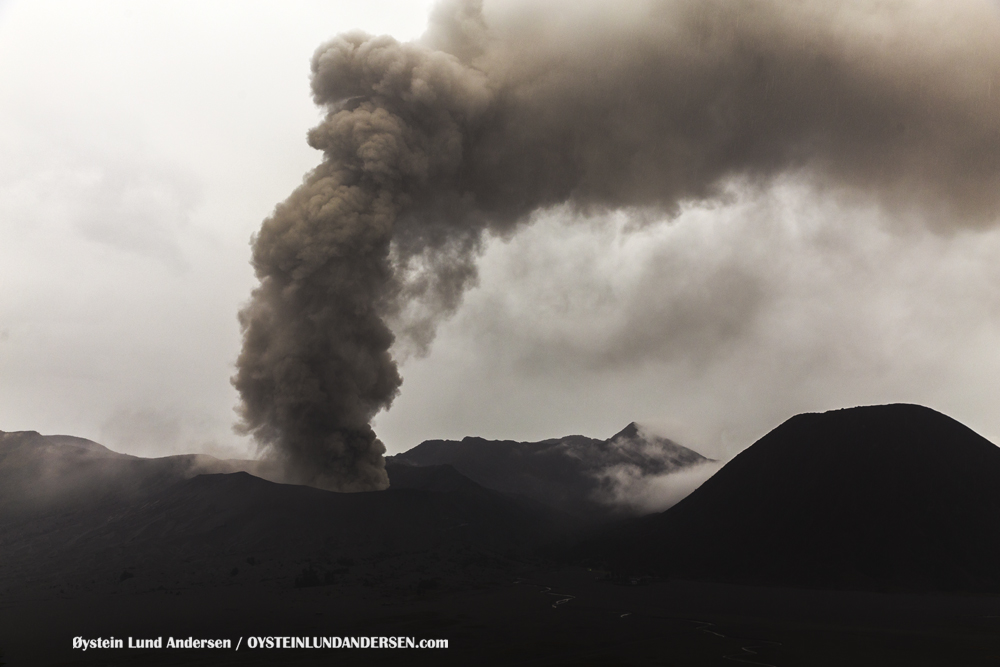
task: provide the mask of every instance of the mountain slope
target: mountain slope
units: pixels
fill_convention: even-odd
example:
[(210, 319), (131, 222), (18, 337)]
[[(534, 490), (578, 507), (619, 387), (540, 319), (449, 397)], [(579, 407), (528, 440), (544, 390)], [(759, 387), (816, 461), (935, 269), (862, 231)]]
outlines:
[[(287, 587), (310, 571), (309, 586), (331, 581), (316, 572), (342, 579), (349, 567), (333, 564), (338, 560), (362, 563), (352, 577), (410, 577), (464, 567), (463, 562), (480, 566), (530, 551), (553, 538), (559, 527), (551, 512), (528, 506), (469, 480), (449, 466), (415, 467), (391, 464), (386, 466), (393, 484), (387, 491), (347, 494), (266, 481), (245, 472), (223, 472), (252, 462), (224, 461), (202, 456), (180, 456), (146, 459), (120, 454), (83, 439), (22, 432), (0, 434), (0, 579), (0, 593), (14, 591), (30, 597), (44, 591), (139, 590), (196, 585), (232, 585), (237, 575), (257, 581), (281, 581)], [(411, 563), (405, 568), (375, 566), (389, 561)], [(314, 570), (313, 563), (322, 563), (325, 570)]]
[(882, 589), (1000, 590), (1000, 449), (960, 423), (930, 409), (914, 405), (884, 405), (793, 416), (731, 461), (696, 491), (669, 510), (613, 532), (584, 549), (627, 568), (649, 568), (679, 576), (742, 582)]
[(224, 461), (203, 455), (181, 455), (158, 458), (142, 458), (119, 453), (86, 439), (69, 436), (44, 436), (34, 431), (0, 432), (0, 518), (25, 512), (33, 514), (76, 505), (126, 501), (165, 487), (197, 474), (208, 472), (234, 472), (240, 468), (238, 462)]
[(585, 519), (616, 514), (617, 507), (611, 501), (609, 472), (626, 467), (641, 475), (660, 475), (711, 461), (699, 454), (667, 439), (644, 433), (633, 423), (606, 441), (575, 435), (535, 442), (495, 441), (469, 437), (459, 441), (436, 440), (426, 441), (406, 452), (389, 458), (390, 461), (422, 466), (448, 464), (464, 475), (484, 486), (535, 501)]

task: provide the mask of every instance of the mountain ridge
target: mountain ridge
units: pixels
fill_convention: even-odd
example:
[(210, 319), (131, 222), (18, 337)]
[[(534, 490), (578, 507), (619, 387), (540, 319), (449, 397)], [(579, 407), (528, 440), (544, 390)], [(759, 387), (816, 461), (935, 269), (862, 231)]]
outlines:
[(610, 499), (613, 480), (609, 473), (623, 466), (639, 475), (662, 475), (714, 461), (668, 439), (645, 433), (634, 421), (606, 440), (574, 435), (531, 442), (487, 439), (469, 436), (459, 440), (427, 440), (405, 452), (387, 457), (387, 461), (417, 465), (451, 465), (459, 472), (482, 485), (509, 494), (524, 497), (586, 521), (606, 521), (632, 512)]

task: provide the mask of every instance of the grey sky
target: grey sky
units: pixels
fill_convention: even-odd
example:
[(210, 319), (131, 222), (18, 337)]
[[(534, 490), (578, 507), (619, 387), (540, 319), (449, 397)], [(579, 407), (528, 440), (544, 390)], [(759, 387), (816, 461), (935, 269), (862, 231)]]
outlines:
[[(320, 43), (351, 27), (410, 40), (423, 32), (431, 2), (176, 3), (31, 2), (0, 4), (0, 310), (0, 428), (87, 436), (123, 451), (147, 454), (178, 451), (245, 452), (247, 443), (230, 432), (237, 395), (228, 382), (240, 344), (236, 313), (253, 287), (248, 238), (320, 158), (305, 142), (305, 131), (320, 120), (308, 87), (309, 58)], [(426, 357), (408, 356), (402, 366), (402, 393), (374, 425), (391, 453), (428, 438), (465, 436), (536, 439), (574, 432), (607, 437), (634, 419), (658, 427), (665, 435), (712, 456), (729, 456), (795, 412), (891, 401), (918, 401), (949, 414), (1000, 442), (1000, 340), (1000, 242), (995, 213), (976, 229), (945, 230), (948, 224), (910, 224), (865, 202), (788, 175), (761, 188), (733, 182), (726, 203), (688, 205), (674, 221), (638, 220), (623, 213), (594, 214), (583, 225), (569, 208), (541, 210), (534, 224), (507, 239), (491, 239), (479, 263), (480, 278), (454, 316), (442, 323)], [(982, 60), (987, 76), (997, 80), (998, 44)], [(943, 42), (961, 40), (952, 23), (942, 21)]]

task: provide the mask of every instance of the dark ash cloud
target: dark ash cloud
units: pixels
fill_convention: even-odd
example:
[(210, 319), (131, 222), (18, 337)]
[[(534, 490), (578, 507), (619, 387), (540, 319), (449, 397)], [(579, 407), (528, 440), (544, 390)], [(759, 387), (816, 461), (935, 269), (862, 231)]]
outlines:
[(671, 216), (686, 202), (722, 199), (733, 180), (758, 188), (787, 173), (842, 196), (873, 203), (903, 221), (915, 218), (938, 230), (981, 228), (995, 224), (1000, 186), (1000, 19), (990, 3), (784, 2), (761, 0), (737, 3), (711, 1), (681, 2), (486, 4), (456, 1), (441, 3), (422, 42), (409, 43), (357, 33), (343, 35), (320, 47), (313, 60), (313, 98), (329, 113), (309, 134), (310, 145), (324, 152), (324, 160), (262, 226), (254, 241), (253, 264), (261, 284), (240, 316), (245, 340), (234, 382), (242, 397), (242, 428), (285, 465), (289, 479), (348, 492), (386, 487), (382, 444), (369, 424), (398, 394), (401, 380), (390, 349), (399, 333), (420, 350), (430, 344), (436, 322), (455, 309), (476, 276), (475, 259), (485, 234), (511, 235), (537, 211), (559, 206), (588, 215), (619, 209)]

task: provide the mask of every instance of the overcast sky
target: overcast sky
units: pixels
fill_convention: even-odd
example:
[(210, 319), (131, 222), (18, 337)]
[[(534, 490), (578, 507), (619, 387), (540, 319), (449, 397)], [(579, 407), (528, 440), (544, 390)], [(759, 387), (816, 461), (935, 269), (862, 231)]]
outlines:
[[(241, 344), (236, 313), (256, 283), (249, 264), (251, 235), (321, 157), (304, 139), (321, 117), (309, 90), (309, 58), (320, 43), (352, 27), (412, 40), (424, 31), (432, 2), (208, 2), (12, 1), (0, 2), (0, 429), (88, 436), (119, 451), (148, 455), (195, 451), (244, 456), (253, 449), (231, 430), (238, 395), (229, 382)], [(607, 437), (636, 420), (709, 456), (729, 457), (794, 413), (874, 403), (913, 401), (943, 411), (1000, 443), (1000, 232), (994, 223), (967, 229), (888, 218), (875, 205), (786, 175), (753, 189), (735, 181), (723, 203), (688, 203), (674, 219), (636, 219), (624, 212), (581, 216), (561, 207), (537, 212), (534, 223), (508, 239), (490, 239), (479, 262), (480, 279), (422, 357), (401, 352), (402, 393), (374, 426), (392, 454), (432, 437), (539, 439), (573, 433)]]

